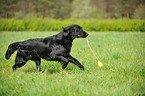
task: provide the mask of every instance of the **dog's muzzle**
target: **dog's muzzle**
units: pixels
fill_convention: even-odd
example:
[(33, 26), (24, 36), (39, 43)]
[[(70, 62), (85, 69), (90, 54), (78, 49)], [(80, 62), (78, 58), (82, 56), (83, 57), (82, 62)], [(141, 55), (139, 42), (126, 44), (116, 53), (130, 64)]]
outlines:
[(86, 38), (88, 35), (88, 33), (86, 33), (85, 36)]
[(88, 36), (88, 33), (86, 32), (84, 32), (83, 37), (84, 38)]
[(84, 38), (88, 36), (88, 33), (87, 32), (83, 32), (84, 33), (80, 33), (82, 34), (77, 36), (80, 38)]

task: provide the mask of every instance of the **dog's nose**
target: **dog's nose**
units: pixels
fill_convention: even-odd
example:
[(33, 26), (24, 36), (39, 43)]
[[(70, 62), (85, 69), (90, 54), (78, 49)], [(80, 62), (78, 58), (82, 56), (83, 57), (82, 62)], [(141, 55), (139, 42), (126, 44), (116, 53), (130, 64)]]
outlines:
[(86, 33), (86, 37), (90, 34)]

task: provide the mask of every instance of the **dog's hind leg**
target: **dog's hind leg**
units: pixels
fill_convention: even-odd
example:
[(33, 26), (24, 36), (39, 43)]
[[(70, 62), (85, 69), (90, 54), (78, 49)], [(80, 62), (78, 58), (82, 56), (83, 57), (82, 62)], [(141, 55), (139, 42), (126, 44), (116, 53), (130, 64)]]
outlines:
[(52, 58), (51, 59), (57, 60), (62, 63), (62, 69), (65, 69), (67, 66), (69, 62), (69, 60), (63, 56), (55, 56)]
[(62, 64), (62, 69), (65, 69), (67, 66), (69, 62), (60, 61)]
[(27, 60), (25, 56), (24, 56), (18, 52), (17, 51), (17, 55), (15, 61), (15, 66), (14, 64), (12, 68), (13, 70), (14, 72), (16, 69), (21, 67), (25, 65), (28, 60)]
[(31, 60), (33, 60), (35, 62), (37, 70), (40, 72), (41, 70), (40, 63), (41, 65), (41, 59), (35, 50), (31, 51), (33, 52), (29, 52), (31, 53), (29, 54), (31, 58)]
[(57, 59), (60, 60), (61, 64), (62, 62), (62, 69), (65, 69), (67, 66), (69, 62), (68, 59), (62, 56), (57, 56)]

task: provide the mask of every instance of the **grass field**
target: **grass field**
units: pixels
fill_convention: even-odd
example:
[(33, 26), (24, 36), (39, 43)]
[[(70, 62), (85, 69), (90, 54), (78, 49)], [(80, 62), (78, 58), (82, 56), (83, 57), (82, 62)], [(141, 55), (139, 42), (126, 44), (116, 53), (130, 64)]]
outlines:
[(30, 61), (23, 67), (19, 69), (14, 72), (12, 70), (12, 66), (14, 63), (16, 51), (8, 61), (4, 57), (7, 48), (9, 44), (15, 41), (20, 41), (25, 40), (31, 38), (40, 38), (52, 35), (58, 32), (0, 32), (0, 96), (5, 96), (9, 95), (14, 96), (97, 96), (95, 95), (102, 96), (141, 96), (145, 95), (145, 66), (144, 62), (145, 52), (145, 33), (139, 33), (141, 32), (136, 33), (126, 32), (122, 33), (116, 32), (90, 32), (88, 37), (91, 46), (95, 53), (99, 59), (103, 64), (102, 68), (98, 68), (97, 61), (91, 52), (89, 48), (85, 39), (78, 39), (74, 40), (71, 54), (75, 57), (84, 65), (85, 69), (84, 71), (81, 70), (76, 66), (70, 63), (69, 63), (68, 67), (64, 70), (61, 69), (61, 63), (57, 62), (42, 60), (41, 66), (42, 70), (42, 73), (37, 72), (34, 62)]

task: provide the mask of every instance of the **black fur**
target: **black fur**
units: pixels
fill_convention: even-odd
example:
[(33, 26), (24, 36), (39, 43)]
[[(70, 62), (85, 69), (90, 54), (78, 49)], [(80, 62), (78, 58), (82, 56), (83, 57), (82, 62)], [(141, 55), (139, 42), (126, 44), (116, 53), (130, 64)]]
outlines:
[(62, 63), (62, 67), (64, 70), (67, 66), (69, 62), (71, 62), (76, 65), (81, 69), (84, 70), (83, 64), (82, 66), (79, 61), (70, 55), (72, 44), (73, 40), (76, 38), (84, 38), (88, 36), (88, 34), (78, 25), (74, 24), (65, 28), (59, 33), (53, 36), (44, 38), (36, 39), (31, 39), (21, 42), (17, 42), (10, 44), (7, 51), (5, 55), (6, 59), (9, 59), (12, 54), (13, 54), (16, 49), (17, 51), (17, 53), (15, 61), (15, 65), (12, 66), (13, 70), (14, 70), (25, 65), (28, 60), (33, 60), (36, 64), (37, 69), (40, 71), (41, 71), (41, 67), (40, 66), (41, 62), (41, 58), (48, 60), (57, 61), (58, 61)]

